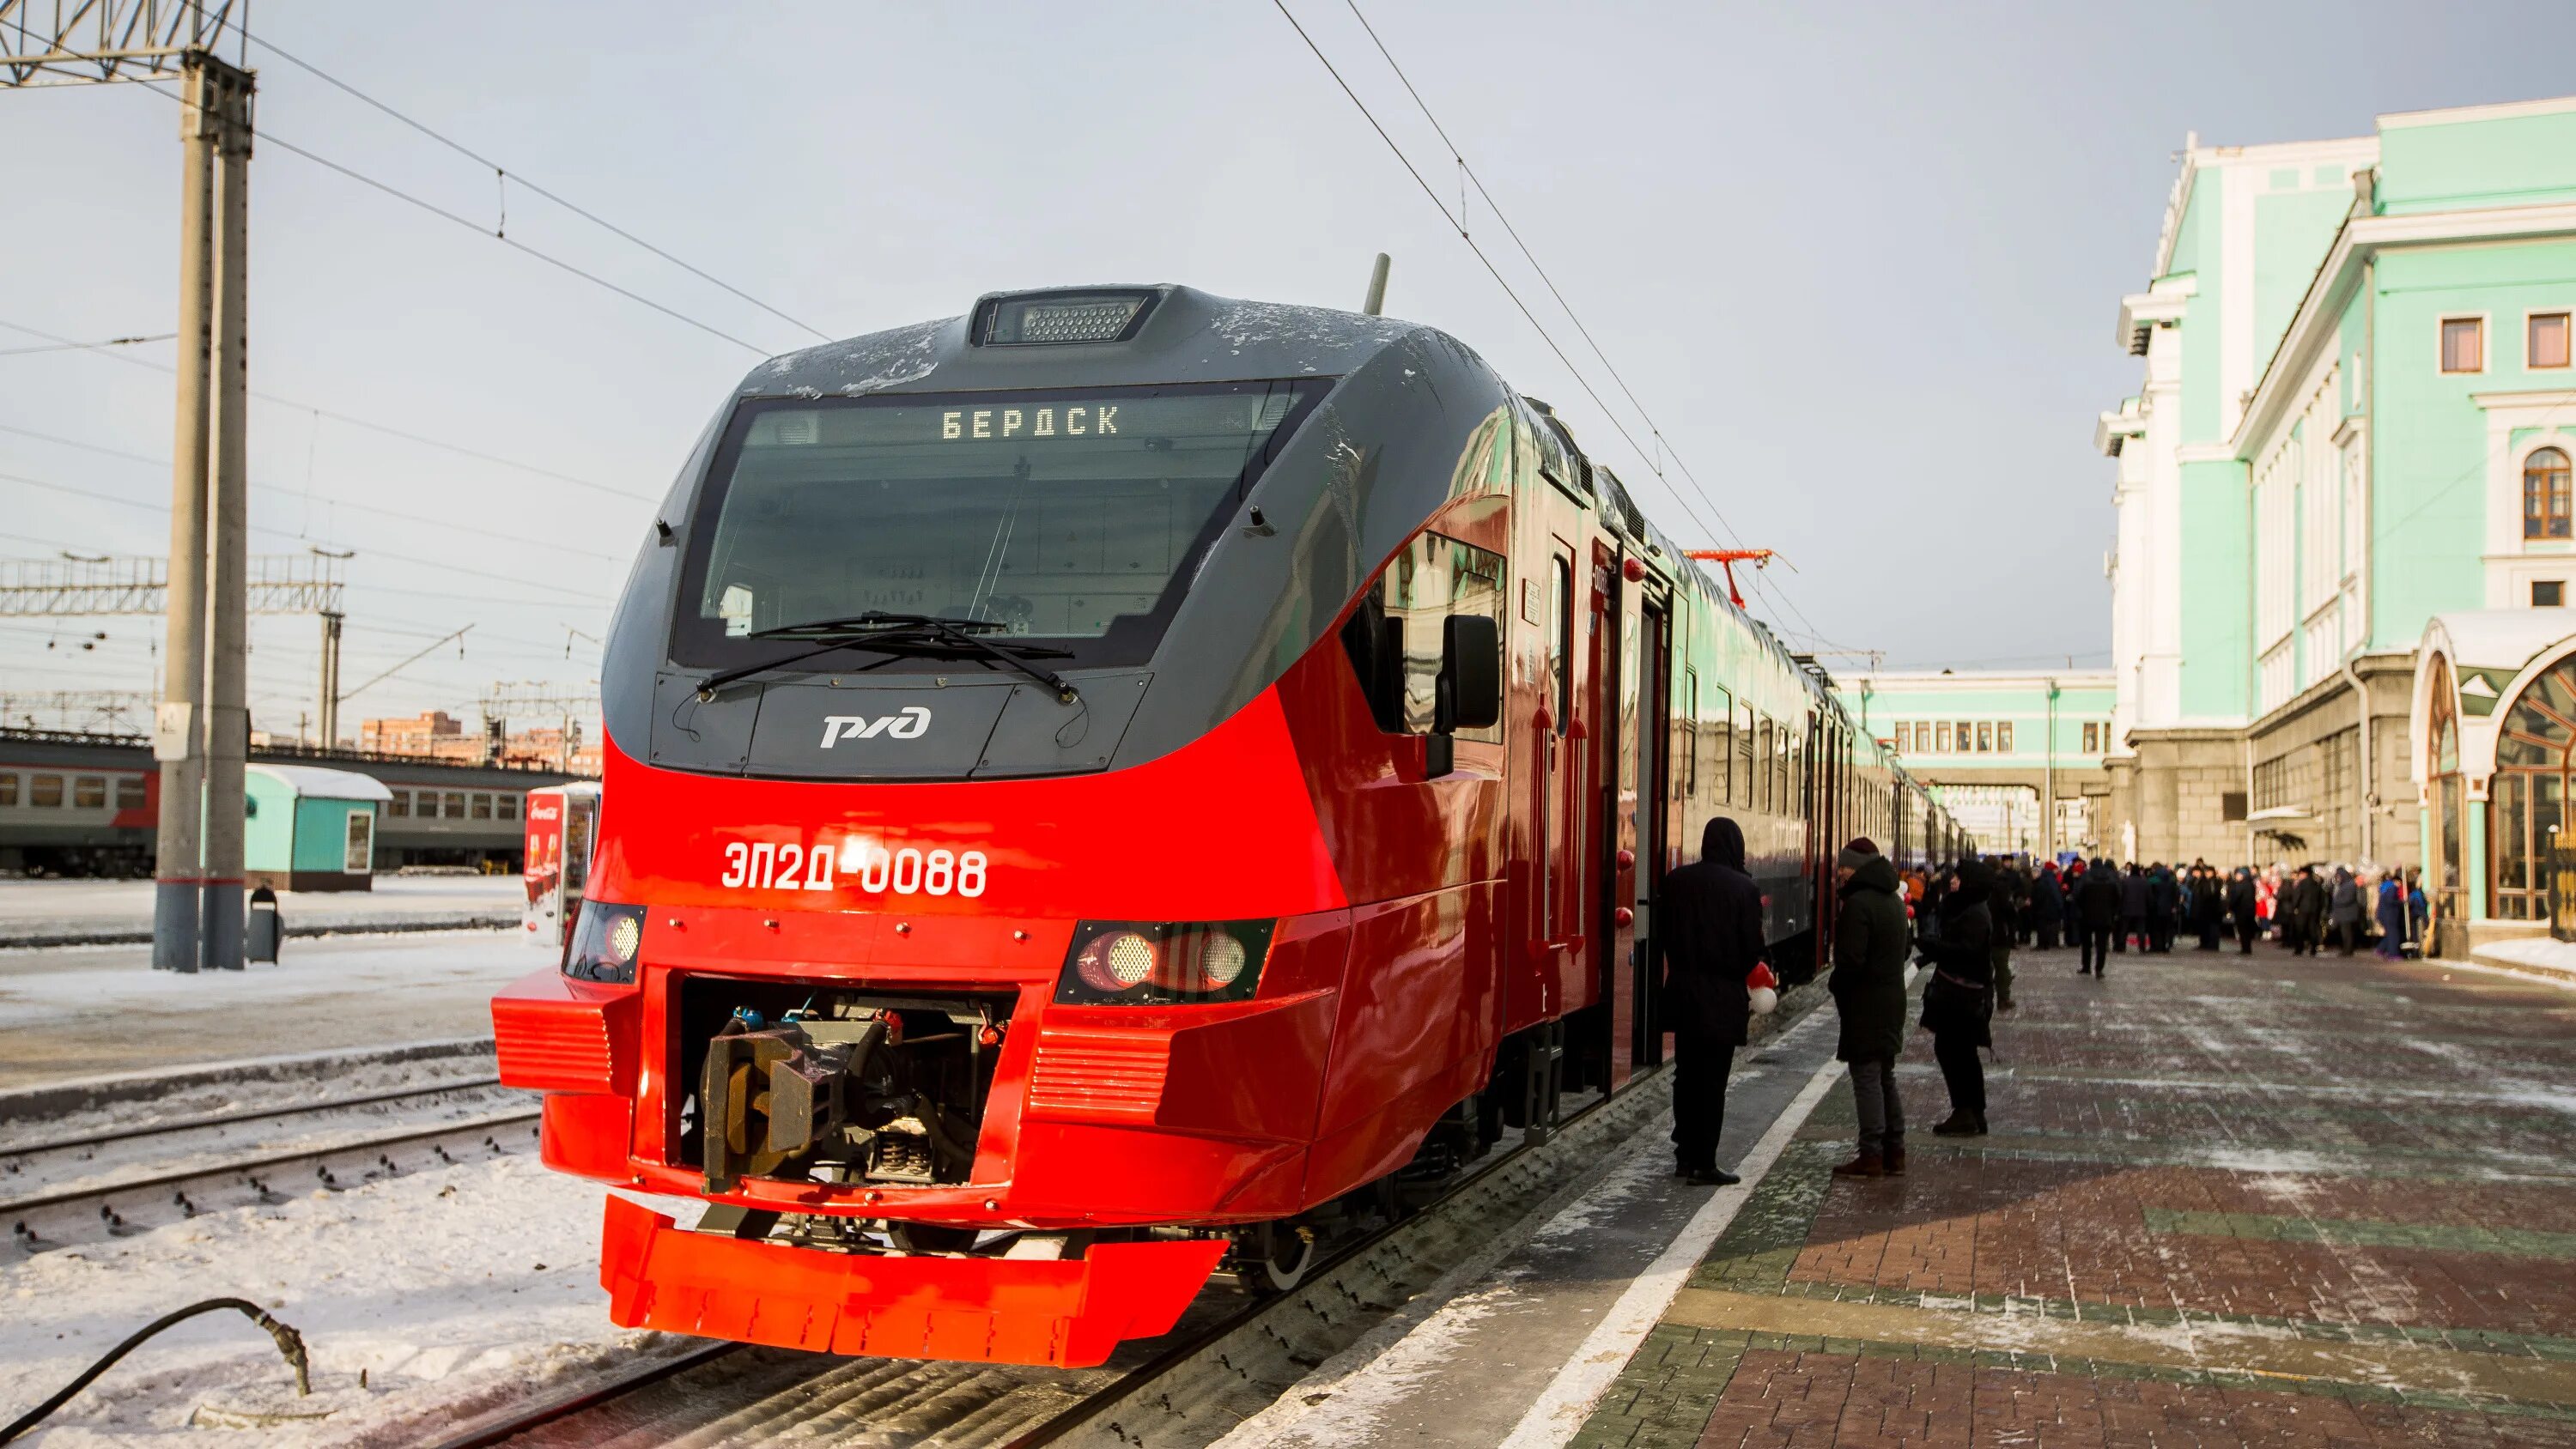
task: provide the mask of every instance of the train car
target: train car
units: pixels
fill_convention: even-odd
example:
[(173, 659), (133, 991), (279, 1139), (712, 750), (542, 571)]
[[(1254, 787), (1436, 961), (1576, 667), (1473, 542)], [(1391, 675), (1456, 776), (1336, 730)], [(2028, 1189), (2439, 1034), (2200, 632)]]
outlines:
[(525, 828), (522, 875), (527, 894), (522, 925), (532, 938), (560, 955), (584, 896), (596, 833), (601, 789), (597, 782), (579, 781), (529, 790), (524, 803)]
[(1221, 1265), (1255, 1290), (1294, 1282), (1341, 1211), (1551, 1113), (1562, 1089), (1615, 1089), (1663, 1055), (1654, 1006), (1654, 892), (1719, 812), (1744, 822), (1784, 975), (1824, 959), (1831, 850), (1862, 815), (1860, 740), (1819, 676), (1727, 600), (1552, 417), (1446, 334), (1398, 321), (1150, 286), (986, 295), (964, 315), (790, 354), (755, 368), (708, 426), (659, 509), (612, 625), (602, 670), (607, 757), (594, 862), (563, 961), (507, 988), (492, 1008), (503, 1080), (544, 1092), (542, 1156), (555, 1169), (711, 1205), (694, 1226), (612, 1195), (600, 1265), (616, 1323), (835, 1352), (1082, 1365), (1169, 1325)]
[[(148, 876), (152, 869), (157, 830), (159, 779), (147, 740), (139, 736), (0, 727), (0, 871), (59, 876)], [(371, 853), (374, 870), (389, 871), (408, 865), (464, 866), (518, 871), (523, 847), (522, 799), (529, 790), (569, 779), (561, 771), (290, 745), (254, 744), (248, 759), (257, 765), (317, 765), (369, 775), (387, 786), (391, 797), (378, 810)]]

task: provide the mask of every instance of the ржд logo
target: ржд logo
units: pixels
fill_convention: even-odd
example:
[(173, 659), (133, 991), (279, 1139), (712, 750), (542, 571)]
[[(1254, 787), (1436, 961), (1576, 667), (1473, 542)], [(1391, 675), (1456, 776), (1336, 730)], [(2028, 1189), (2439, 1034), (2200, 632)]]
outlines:
[(854, 738), (867, 739), (881, 735), (894, 739), (918, 738), (926, 732), (931, 719), (931, 710), (923, 706), (908, 706), (894, 714), (875, 718), (839, 715), (825, 717), (820, 748), (831, 749), (837, 740)]

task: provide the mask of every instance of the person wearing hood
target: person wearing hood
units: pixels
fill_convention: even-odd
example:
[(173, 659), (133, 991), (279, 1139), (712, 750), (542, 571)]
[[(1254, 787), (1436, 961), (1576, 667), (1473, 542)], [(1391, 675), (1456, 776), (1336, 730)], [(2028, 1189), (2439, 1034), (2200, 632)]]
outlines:
[(2259, 929), (2259, 892), (2255, 875), (2249, 867), (2241, 866), (2234, 870), (2227, 886), (2226, 905), (2242, 955), (2250, 955)]
[(2044, 952), (2058, 950), (2065, 913), (2066, 898), (2056, 863), (2051, 861), (2042, 866), (2033, 884), (2032, 901), (2036, 949)]
[(1953, 1111), (1932, 1130), (1943, 1137), (1986, 1134), (1984, 1077), (1978, 1049), (1991, 1045), (1990, 1023), (1994, 1004), (1991, 945), (1998, 930), (1989, 910), (1992, 876), (1985, 863), (1971, 859), (1961, 862), (1958, 887), (1944, 900), (1941, 940), (1929, 948), (1924, 962), (1929, 966), (1920, 1025), (1934, 1036), (1934, 1051), (1948, 1088)]
[(2288, 922), (2284, 932), (2294, 955), (2315, 955), (2322, 942), (2324, 924), (2329, 903), (2329, 892), (2312, 864), (2302, 864), (2288, 893)]
[(1722, 815), (1706, 823), (1701, 860), (1668, 873), (1660, 906), (1666, 1014), (1675, 1034), (1673, 1138), (1677, 1173), (1695, 1185), (1731, 1185), (1740, 1179), (1717, 1166), (1716, 1154), (1723, 1129), (1726, 1087), (1735, 1048), (1745, 1042), (1750, 1011), (1747, 979), (1766, 951), (1761, 890), (1745, 870), (1745, 839), (1736, 823)]
[(1848, 1063), (1858, 1120), (1856, 1158), (1833, 1169), (1833, 1174), (1855, 1178), (1904, 1174), (1904, 1119), (1894, 1074), (1906, 1027), (1905, 971), (1910, 936), (1895, 869), (1867, 837), (1854, 839), (1836, 857), (1836, 875), (1840, 899), (1833, 944), (1833, 968), (1826, 981), (1840, 1020), (1836, 1059)]
[(2140, 864), (2134, 861), (2129, 862), (2125, 876), (2121, 879), (2122, 905), (2120, 932), (2113, 943), (2115, 952), (2126, 954), (2131, 939), (2135, 938), (2142, 954), (2151, 948), (2149, 933), (2150, 895), (2146, 876)]
[(2175, 935), (2179, 893), (2173, 874), (2163, 862), (2155, 862), (2147, 874), (2149, 950), (2156, 953), (2170, 953)]
[(1996, 1010), (2008, 1013), (2016, 1010), (2011, 959), (2014, 942), (2015, 923), (2019, 916), (2015, 874), (2009, 862), (1999, 857), (1986, 862), (1989, 883), (1987, 909), (1994, 926), (1990, 947), (1990, 978), (1993, 985)]
[(2362, 889), (2353, 870), (2339, 865), (2334, 872), (2329, 898), (2329, 924), (2340, 955), (2348, 957), (2354, 954), (2365, 929), (2366, 911)]
[(2380, 876), (2376, 891), (2375, 922), (2379, 935), (2375, 951), (2382, 959), (2394, 961), (2403, 958), (2407, 926), (2404, 890), (2397, 871), (2391, 868)]
[(2107, 861), (2096, 861), (2086, 872), (2077, 890), (2075, 903), (2081, 939), (2080, 973), (2100, 978), (2107, 973), (2108, 956), (2113, 951), (2122, 916), (2123, 885), (2118, 873)]

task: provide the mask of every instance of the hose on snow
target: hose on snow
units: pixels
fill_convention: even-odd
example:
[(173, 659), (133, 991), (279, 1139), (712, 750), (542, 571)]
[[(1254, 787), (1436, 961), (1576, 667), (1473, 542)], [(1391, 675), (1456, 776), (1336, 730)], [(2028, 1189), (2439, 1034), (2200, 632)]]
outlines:
[(168, 1328), (202, 1314), (228, 1309), (238, 1310), (271, 1335), (286, 1362), (294, 1369), (298, 1396), (310, 1394), (309, 1361), (302, 1337), (294, 1328), (278, 1320), (252, 1302), (233, 1296), (200, 1301), (166, 1315), (126, 1338), (44, 1402), (0, 1430), (0, 1446), (12, 1442), (35, 1427), (139, 1345)]

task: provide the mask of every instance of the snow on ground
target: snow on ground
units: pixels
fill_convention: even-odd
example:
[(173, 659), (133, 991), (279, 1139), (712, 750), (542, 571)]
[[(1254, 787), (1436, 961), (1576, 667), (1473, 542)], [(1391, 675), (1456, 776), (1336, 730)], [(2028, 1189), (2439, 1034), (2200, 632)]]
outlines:
[[(516, 918), (525, 906), (525, 886), (519, 877), (458, 874), (378, 875), (369, 891), (280, 892), (280, 909), (290, 927), (385, 925), (408, 920), (486, 916)], [(44, 931), (151, 929), (155, 883), (148, 880), (45, 880), (0, 878), (0, 939)]]
[(276, 965), (253, 965), (242, 971), (179, 975), (151, 970), (149, 946), (89, 946), (0, 952), (0, 1089), (125, 1072), (301, 1052), (490, 1034), (489, 998), (500, 986), (549, 964), (549, 954), (514, 929), (351, 936), (288, 940)]
[[(302, 1332), (313, 1360), (313, 1398), (299, 1401), (272, 1342), (239, 1314), (206, 1315), (156, 1337), (108, 1372), (22, 1443), (47, 1449), (171, 1440), (196, 1446), (414, 1444), (462, 1412), (516, 1398), (640, 1353), (678, 1352), (698, 1341), (612, 1327), (595, 1266), (605, 1187), (553, 1173), (525, 1154), (257, 1207), (221, 1212), (111, 1243), (55, 1250), (0, 1269), (0, 1419), (44, 1398), (131, 1331), (173, 1309), (210, 1296), (248, 1297)], [(327, 1408), (329, 1417), (232, 1430), (206, 1427), (249, 1411), (308, 1415)]]
[(2558, 941), (2545, 935), (2520, 939), (2494, 942), (2476, 948), (2472, 964), (2488, 964), (2523, 974), (2559, 981), (2563, 984), (2576, 984), (2576, 943)]

